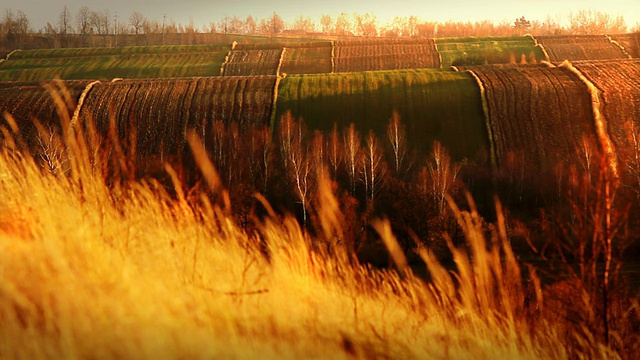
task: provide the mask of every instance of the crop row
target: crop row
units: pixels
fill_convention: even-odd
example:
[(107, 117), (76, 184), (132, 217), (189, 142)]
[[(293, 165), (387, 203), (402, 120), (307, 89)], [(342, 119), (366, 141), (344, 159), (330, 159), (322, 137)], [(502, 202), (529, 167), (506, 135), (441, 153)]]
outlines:
[(14, 59), (7, 61), (0, 66), (0, 81), (39, 81), (49, 79), (93, 79), (116, 78), (150, 78), (173, 77), (211, 76), (220, 74), (220, 65), (230, 49), (226, 48), (216, 52), (185, 52), (148, 54), (109, 55), (93, 56), (41, 58), (33, 57), (21, 59)]
[(439, 39), (375, 39), (350, 41), (278, 42), (269, 42), (237, 45), (225, 60), (231, 49), (230, 45), (160, 46), (38, 50), (18, 51), (13, 53), (8, 60), (0, 64), (0, 81), (43, 81), (57, 78), (68, 79), (141, 78), (207, 76), (219, 75), (221, 66), (223, 75), (275, 75), (283, 50), (281, 73), (294, 74), (433, 67), (448, 67), (455, 62), (459, 64), (480, 63), (508, 63), (514, 58), (518, 60), (523, 56), (539, 60), (543, 58), (530, 37), (507, 38)]
[(25, 51), (16, 51), (9, 57), (13, 60), (28, 59), (59, 58), (92, 57), (98, 56), (125, 55), (145, 55), (168, 54), (175, 54), (228, 51), (231, 46), (227, 44), (214, 44), (210, 45), (170, 45), (142, 46), (105, 47), (72, 48), (50, 49), (40, 49)]
[[(112, 117), (119, 124), (121, 134), (135, 128), (139, 144), (148, 154), (179, 151), (184, 144), (184, 129), (194, 128), (211, 135), (213, 121), (218, 120), (226, 125), (235, 124), (241, 131), (270, 124), (274, 132), (281, 116), (290, 111), (294, 117), (303, 119), (310, 129), (330, 131), (336, 123), (340, 130), (353, 122), (362, 133), (370, 129), (383, 139), (389, 119), (395, 111), (406, 126), (408, 144), (420, 152), (428, 152), (434, 139), (440, 141), (456, 159), (484, 163), (491, 157), (499, 167), (528, 164), (543, 174), (553, 175), (559, 164), (584, 166), (584, 140), (597, 142), (599, 137), (594, 108), (598, 104), (584, 77), (599, 89), (608, 132), (622, 160), (629, 162), (635, 148), (629, 127), (640, 127), (640, 60), (577, 62), (573, 65), (584, 78), (569, 66), (537, 65), (508, 66), (504, 65), (459, 67), (459, 72), (436, 69), (421, 69), (331, 74), (289, 75), (279, 80), (276, 76), (246, 77), (213, 77), (186, 79), (129, 80), (97, 83), (88, 92), (79, 112), (79, 121), (92, 119), (104, 130)], [(21, 124), (30, 123), (30, 118), (38, 118), (47, 124), (55, 124), (58, 116), (52, 101), (40, 85), (0, 82), (0, 111), (12, 112)], [(77, 99), (88, 82), (67, 82), (71, 99)]]
[(478, 66), (465, 68), (476, 76), (484, 88), (493, 152), (499, 166), (516, 159), (522, 164), (529, 164), (543, 172), (552, 174), (558, 164), (575, 165), (579, 163), (577, 158), (582, 139), (595, 136), (595, 131), (590, 94), (578, 77), (565, 68), (536, 65), (509, 67)]
[(576, 35), (572, 36), (540, 36), (535, 38), (545, 49), (549, 57), (549, 60), (553, 62), (560, 62), (564, 60), (578, 61), (585, 60), (628, 59), (629, 55), (625, 53), (623, 49), (619, 44), (612, 42), (610, 38), (604, 35)]
[(640, 31), (635, 33), (627, 34), (622, 34), (612, 35), (610, 38), (624, 48), (629, 55), (634, 58), (640, 58)]
[(607, 122), (607, 132), (616, 150), (617, 155), (625, 170), (633, 172), (637, 182), (640, 178), (640, 60), (619, 61), (579, 62), (572, 64), (599, 89), (602, 105), (602, 113)]
[(294, 117), (303, 119), (310, 129), (331, 130), (335, 122), (340, 130), (353, 122), (361, 130), (373, 129), (379, 136), (384, 136), (386, 127), (394, 111), (398, 113), (407, 127), (408, 142), (421, 151), (427, 151), (436, 139), (451, 150), (453, 156), (458, 159), (481, 157), (487, 147), (487, 138), (478, 88), (469, 74), (433, 69), (413, 69), (406, 70), (313, 75), (290, 75), (280, 81), (277, 103), (277, 118), (290, 110)]
[(235, 49), (230, 52), (226, 62), (223, 64), (221, 74), (224, 76), (245, 76), (268, 75), (276, 75), (282, 53), (282, 49), (272, 50), (251, 50)]
[(373, 40), (355, 41), (336, 41), (334, 53), (335, 72), (345, 72), (379, 70), (425, 68), (440, 68), (440, 57), (436, 49), (434, 39), (397, 39), (394, 41), (388, 41), (382, 42)]
[(447, 38), (435, 39), (438, 51), (442, 58), (442, 67), (475, 65), (520, 63), (524, 62), (531, 63), (536, 63), (546, 59), (541, 49), (537, 46), (532, 38), (528, 36), (517, 36), (515, 37), (490, 37), (456, 38)]
[[(20, 133), (30, 146), (37, 148), (43, 145), (38, 141), (39, 133), (34, 120), (38, 121), (45, 130), (58, 128), (63, 121), (59, 116), (64, 116), (67, 120), (71, 118), (75, 109), (75, 103), (89, 82), (81, 81), (65, 81), (61, 87), (59, 82), (37, 83), (0, 83), (0, 117), (0, 121), (8, 113), (16, 120)], [(56, 103), (56, 97), (60, 102)]]

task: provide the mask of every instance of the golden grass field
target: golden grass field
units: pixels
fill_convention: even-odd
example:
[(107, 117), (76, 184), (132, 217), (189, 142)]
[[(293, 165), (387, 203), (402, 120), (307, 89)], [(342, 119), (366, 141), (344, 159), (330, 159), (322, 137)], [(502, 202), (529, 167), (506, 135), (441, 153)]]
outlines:
[(553, 309), (545, 308), (544, 291), (535, 276), (526, 277), (531, 285), (527, 285), (507, 239), (504, 219), (499, 216), (496, 224), (486, 226), (475, 211), (461, 211), (451, 202), (451, 211), (466, 236), (468, 252), (451, 247), (458, 272), (447, 271), (427, 250), (417, 250), (429, 268), (430, 282), (414, 276), (384, 219), (373, 222), (396, 265), (396, 270), (376, 270), (351, 262), (339, 240), (344, 220), (327, 181), (320, 186), (315, 214), (319, 226), (314, 237), (302, 229), (293, 217), (272, 215), (257, 221), (256, 231), (248, 234), (235, 225), (230, 214), (233, 209), (196, 137), (189, 136), (191, 148), (213, 196), (171, 196), (153, 181), (106, 185), (98, 163), (101, 155), (87, 150), (86, 137), (69, 125), (60, 144), (57, 172), (44, 170), (28, 153), (14, 151), (20, 140), (7, 136), (0, 155), (0, 266), (0, 359), (49, 359), (342, 359), (517, 359), (618, 358), (597, 339), (567, 332), (565, 323), (553, 320)]

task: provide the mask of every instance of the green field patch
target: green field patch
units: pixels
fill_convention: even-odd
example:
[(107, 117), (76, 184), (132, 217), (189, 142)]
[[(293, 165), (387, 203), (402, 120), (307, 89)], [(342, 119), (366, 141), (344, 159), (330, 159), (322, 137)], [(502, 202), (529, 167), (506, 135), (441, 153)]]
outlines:
[(192, 51), (195, 47), (180, 47), (182, 51), (175, 50), (176, 47), (152, 47), (161, 48), (164, 52), (155, 53), (143, 52), (136, 53), (132, 47), (128, 53), (119, 54), (108, 54), (107, 50), (115, 49), (100, 49), (97, 54), (90, 55), (92, 49), (76, 49), (80, 55), (72, 56), (65, 52), (54, 54), (48, 57), (43, 52), (42, 56), (14, 57), (0, 65), (0, 81), (42, 81), (54, 79), (90, 79), (179, 77), (213, 76), (220, 74), (220, 68), (231, 46), (222, 47), (217, 46), (215, 51)]
[(302, 118), (310, 129), (329, 131), (336, 122), (341, 130), (353, 122), (362, 134), (371, 129), (382, 139), (386, 139), (386, 128), (393, 113), (397, 111), (406, 127), (410, 146), (421, 151), (429, 151), (435, 139), (440, 141), (457, 160), (485, 157), (488, 146), (488, 140), (483, 114), (479, 89), (473, 78), (469, 74), (433, 69), (408, 70), (288, 76), (281, 80), (278, 92), (276, 121), (289, 110), (297, 118)]
[(443, 38), (435, 39), (438, 50), (442, 58), (442, 68), (448, 68), (452, 66), (517, 63), (521, 63), (524, 59), (527, 63), (539, 62), (546, 59), (541, 49), (537, 47), (533, 39), (528, 36), (515, 36), (513, 37), (476, 37), (454, 38)]
[(11, 55), (10, 60), (28, 59), (59, 58), (90, 56), (149, 54), (163, 54), (213, 52), (229, 51), (230, 47), (230, 44), (200, 45), (169, 45), (147, 46), (104, 47), (73, 48), (57, 49), (48, 49), (26, 50), (16, 52)]

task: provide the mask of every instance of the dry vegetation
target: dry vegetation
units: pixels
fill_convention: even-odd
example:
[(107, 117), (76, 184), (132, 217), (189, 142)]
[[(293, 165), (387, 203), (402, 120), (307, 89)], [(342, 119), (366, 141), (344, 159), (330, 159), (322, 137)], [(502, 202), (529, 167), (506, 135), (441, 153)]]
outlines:
[[(459, 72), (429, 69), (284, 76), (241, 76), (96, 82), (0, 83), (0, 161), (0, 358), (544, 358), (634, 358), (640, 349), (637, 284), (620, 275), (637, 248), (640, 223), (632, 215), (640, 205), (639, 61), (635, 60), (565, 62), (562, 66), (523, 64), (540, 60), (540, 52), (526, 54), (533, 41), (526, 36), (519, 59), (504, 48), (493, 60), (512, 64), (458, 67)], [(321, 42), (236, 45), (221, 72), (325, 71), (335, 48)], [(392, 40), (385, 46), (374, 40), (351, 46), (373, 57), (372, 63), (350, 54), (348, 65), (383, 67), (406, 48), (426, 46), (424, 40)], [(502, 45), (490, 39), (447, 42), (447, 62), (471, 48), (478, 54), (493, 54)], [(478, 212), (466, 189), (481, 197)], [(462, 64), (475, 64), (474, 56), (459, 58)], [(488, 169), (488, 157), (498, 161), (498, 168)], [(621, 160), (622, 182), (617, 176), (616, 160)], [(509, 208), (492, 198), (495, 192)], [(407, 55), (410, 62), (425, 54)]]
[(85, 136), (79, 127), (70, 125), (70, 117), (63, 117), (60, 150), (69, 162), (66, 174), (43, 171), (30, 156), (20, 150), (20, 139), (6, 135), (0, 155), (0, 196), (5, 199), (0, 209), (0, 320), (0, 354), (7, 358), (189, 358), (212, 357), (235, 358), (543, 358), (616, 358), (617, 354), (608, 349), (585, 328), (578, 332), (555, 317), (557, 309), (545, 306), (545, 295), (535, 274), (522, 272), (510, 248), (505, 217), (499, 216), (496, 223), (488, 226), (473, 208), (464, 212), (451, 203), (451, 212), (465, 238), (463, 249), (451, 247), (458, 271), (450, 274), (427, 249), (418, 249), (431, 275), (427, 283), (412, 274), (386, 220), (372, 223), (394, 258), (398, 271), (376, 271), (357, 264), (340, 243), (345, 219), (327, 182), (321, 182), (314, 211), (317, 227), (308, 233), (294, 218), (272, 214), (256, 220), (256, 231), (247, 233), (234, 224), (229, 215), (233, 208), (195, 132), (189, 132), (189, 144), (209, 191), (185, 193), (178, 179), (174, 177), (174, 197), (153, 181), (106, 184), (101, 163), (119, 149), (116, 145), (97, 152), (87, 145), (102, 142), (93, 130)]

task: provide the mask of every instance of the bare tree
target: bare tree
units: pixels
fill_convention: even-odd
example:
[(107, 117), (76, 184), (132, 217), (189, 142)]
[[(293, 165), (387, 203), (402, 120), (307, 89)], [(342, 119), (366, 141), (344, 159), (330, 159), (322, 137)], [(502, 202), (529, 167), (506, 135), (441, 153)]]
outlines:
[(80, 8), (76, 14), (75, 20), (76, 22), (77, 32), (82, 35), (86, 35), (93, 32), (91, 21), (91, 11), (88, 6), (85, 5)]
[(336, 20), (335, 25), (335, 31), (337, 35), (348, 35), (352, 33), (352, 24), (349, 15), (345, 13), (341, 13)]
[(395, 175), (399, 177), (403, 165), (406, 153), (406, 132), (404, 127), (401, 123), (399, 114), (395, 111), (394, 111), (387, 128), (387, 135), (390, 142), (393, 154)]
[(587, 135), (583, 135), (578, 150), (577, 148), (578, 157), (578, 161), (583, 170), (587, 177), (588, 183), (591, 184), (592, 182), (592, 167), (594, 159), (597, 154), (595, 150), (597, 147), (594, 140)]
[(364, 151), (362, 157), (362, 178), (365, 184), (368, 200), (373, 201), (378, 192), (381, 185), (383, 183), (386, 172), (386, 168), (383, 159), (383, 153), (378, 140), (372, 129), (370, 130), (366, 139)]
[(581, 10), (576, 13), (571, 13), (569, 16), (569, 28), (573, 33), (582, 34), (605, 34), (624, 33), (628, 30), (623, 16), (613, 17), (606, 13), (591, 9), (586, 10)]
[(229, 33), (231, 29), (231, 18), (229, 15), (225, 15), (218, 23), (217, 26), (217, 30), (222, 33), (225, 34)]
[(358, 14), (354, 14), (356, 29), (358, 34), (362, 36), (377, 36), (377, 18), (375, 14), (371, 13), (365, 13), (364, 15)]
[(263, 192), (266, 192), (267, 180), (268, 172), (270, 168), (271, 157), (270, 152), (271, 146), (270, 131), (268, 126), (262, 127), (252, 126), (248, 134), (247, 146), (248, 148), (248, 165), (249, 175), (254, 189), (262, 189)]
[(265, 126), (260, 133), (261, 138), (264, 145), (262, 149), (262, 160), (263, 182), (263, 191), (266, 193), (268, 186), (268, 182), (271, 172), (271, 165), (273, 161), (273, 145), (271, 137), (271, 131), (269, 127)]
[(134, 29), (134, 31), (136, 35), (140, 34), (140, 31), (143, 30), (146, 20), (144, 16), (140, 13), (136, 11), (131, 14), (129, 18), (129, 23)]
[(90, 14), (90, 26), (94, 29), (95, 33), (101, 35), (105, 35), (109, 33), (109, 14), (107, 11), (101, 12), (92, 11)]
[(284, 22), (280, 16), (274, 11), (267, 23), (268, 29), (268, 33), (274, 34), (281, 33), (284, 29)]
[(310, 33), (315, 32), (316, 28), (316, 26), (312, 19), (309, 17), (304, 17), (300, 15), (301, 16), (297, 16), (293, 24), (292, 29), (293, 30), (304, 33)]
[(229, 33), (239, 34), (243, 32), (244, 23), (245, 22), (236, 16), (234, 16), (230, 19), (229, 26)]
[(30, 24), (28, 18), (25, 13), (21, 10), (18, 10), (15, 25), (15, 30), (18, 35), (24, 35), (30, 32), (31, 31), (30, 26)]
[(321, 179), (326, 179), (325, 169), (326, 171), (326, 154), (324, 134), (320, 130), (315, 130), (313, 139), (311, 145), (311, 150), (309, 155), (311, 163), (311, 167), (317, 171), (317, 177)]
[(257, 30), (257, 25), (255, 19), (251, 16), (247, 16), (247, 17), (244, 22), (243, 28), (243, 32), (247, 34), (255, 34)]
[(350, 183), (350, 191), (353, 196), (355, 193), (355, 186), (358, 170), (358, 164), (361, 145), (361, 139), (359, 133), (355, 128), (355, 124), (351, 123), (349, 127), (344, 132), (343, 137), (344, 147), (343, 145), (344, 153), (344, 158)]
[(330, 134), (329, 132), (327, 143), (327, 156), (330, 167), (332, 169), (334, 178), (337, 177), (338, 170), (342, 162), (342, 146), (337, 127), (337, 123), (334, 122), (334, 126)]
[(285, 163), (285, 168), (289, 178), (292, 181), (295, 193), (301, 203), (303, 212), (303, 222), (306, 223), (307, 219), (307, 209), (311, 191), (313, 180), (311, 172), (311, 163), (306, 140), (306, 131), (302, 121), (295, 121), (290, 111), (282, 116), (280, 124), (280, 140), (282, 156)]
[(321, 28), (321, 32), (324, 34), (331, 34), (333, 30), (333, 21), (330, 15), (326, 14), (323, 14), (320, 19)]
[(71, 21), (71, 14), (66, 5), (63, 9), (58, 16), (58, 24), (59, 32), (61, 35), (65, 35), (70, 33), (72, 32)]
[(432, 186), (431, 193), (436, 203), (436, 207), (441, 215), (443, 213), (446, 197), (450, 192), (455, 184), (461, 165), (453, 163), (447, 151), (441, 143), (437, 141), (434, 141), (433, 148), (430, 158), (427, 163), (427, 168), (431, 178), (431, 182)]

